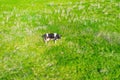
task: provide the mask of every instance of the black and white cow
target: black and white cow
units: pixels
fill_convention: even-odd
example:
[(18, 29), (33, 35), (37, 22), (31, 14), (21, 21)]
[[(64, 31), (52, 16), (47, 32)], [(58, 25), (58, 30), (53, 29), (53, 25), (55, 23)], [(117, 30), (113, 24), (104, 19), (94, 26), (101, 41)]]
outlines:
[(43, 36), (45, 43), (46, 43), (51, 40), (55, 40), (54, 41), (56, 44), (56, 40), (61, 39), (61, 36), (59, 34), (55, 33), (47, 33), (43, 35)]

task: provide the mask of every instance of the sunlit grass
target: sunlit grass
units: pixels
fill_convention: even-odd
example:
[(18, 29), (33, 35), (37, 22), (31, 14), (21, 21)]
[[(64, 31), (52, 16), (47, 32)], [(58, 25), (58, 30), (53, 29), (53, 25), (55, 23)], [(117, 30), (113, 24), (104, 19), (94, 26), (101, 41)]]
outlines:
[[(74, 0), (68, 1), (70, 0), (58, 0), (54, 1), (48, 0), (20, 0), (22, 1), (14, 0), (0, 0), (0, 80), (58, 80), (112, 80), (116, 80), (120, 79), (120, 49), (120, 9), (120, 2), (116, 0), (117, 1), (109, 1), (101, 0), (96, 2), (95, 0), (88, 1), (84, 0), (85, 1)], [(53, 40), (45, 44), (41, 36), (45, 33), (52, 33), (56, 32), (62, 35), (61, 41), (59, 39), (55, 45)]]

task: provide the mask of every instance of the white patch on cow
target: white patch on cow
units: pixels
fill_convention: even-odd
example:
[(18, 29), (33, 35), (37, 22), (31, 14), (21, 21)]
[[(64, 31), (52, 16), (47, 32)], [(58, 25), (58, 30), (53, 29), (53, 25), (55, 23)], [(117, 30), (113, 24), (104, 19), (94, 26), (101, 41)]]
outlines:
[(54, 37), (56, 37), (57, 33), (54, 33)]
[(50, 39), (51, 38), (47, 38), (46, 41), (49, 41)]
[(48, 37), (48, 33), (46, 33), (46, 37)]

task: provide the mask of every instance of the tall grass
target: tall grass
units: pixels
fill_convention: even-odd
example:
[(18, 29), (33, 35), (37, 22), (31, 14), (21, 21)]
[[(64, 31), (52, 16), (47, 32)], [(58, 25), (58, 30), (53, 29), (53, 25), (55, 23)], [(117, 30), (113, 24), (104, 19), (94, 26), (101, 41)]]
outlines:
[[(55, 1), (47, 0), (20, 0), (22, 1), (16, 0), (0, 0), (0, 80), (119, 80), (120, 78), (120, 38), (120, 0), (112, 0), (108, 1), (102, 0), (95, 1), (95, 0), (88, 1), (84, 0), (85, 1), (73, 0), (53, 0)], [(44, 43), (41, 36), (45, 33), (49, 33), (50, 32), (56, 32), (62, 35), (62, 39), (57, 41), (57, 44), (51, 41), (47, 44)]]

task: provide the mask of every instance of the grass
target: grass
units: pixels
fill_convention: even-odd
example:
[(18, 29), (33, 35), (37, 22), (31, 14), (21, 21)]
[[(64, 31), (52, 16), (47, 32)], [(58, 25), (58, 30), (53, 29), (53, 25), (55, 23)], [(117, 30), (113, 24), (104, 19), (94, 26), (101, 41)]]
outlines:
[[(85, 0), (84, 1), (74, 0), (32, 0), (20, 0), (22, 1), (16, 0), (0, 0), (0, 80), (119, 80), (120, 78), (120, 20), (120, 0), (99, 0), (97, 1), (93, 0), (89, 1)], [(51, 41), (47, 44), (44, 43), (41, 36), (45, 33), (49, 33), (50, 32), (56, 32), (62, 35), (62, 39), (57, 41), (57, 44)]]

